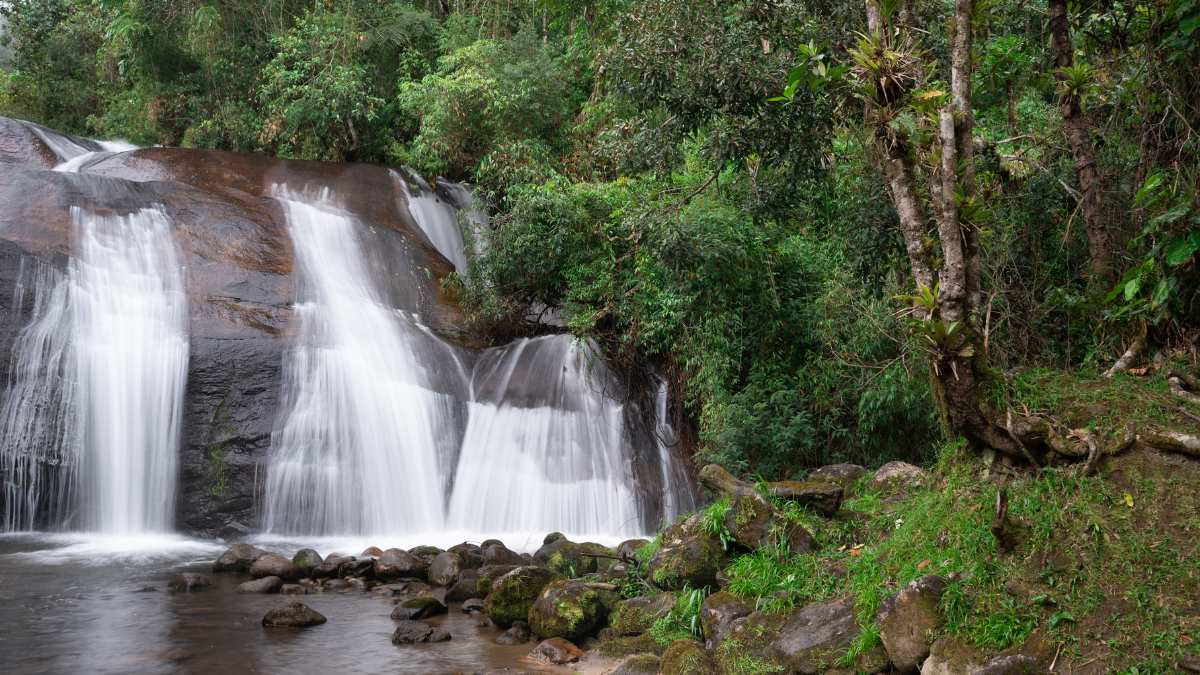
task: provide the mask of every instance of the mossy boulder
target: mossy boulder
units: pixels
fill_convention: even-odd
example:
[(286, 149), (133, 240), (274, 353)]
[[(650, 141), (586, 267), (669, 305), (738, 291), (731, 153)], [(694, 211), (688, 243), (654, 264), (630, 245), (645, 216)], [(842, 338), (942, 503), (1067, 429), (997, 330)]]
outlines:
[[(861, 632), (855, 615), (853, 598), (844, 598), (797, 608), (788, 614), (773, 614), (757, 612), (735, 622), (728, 638), (722, 642), (718, 652), (724, 658), (755, 658), (791, 673), (813, 674), (822, 673), (834, 668)], [(865, 660), (857, 666), (869, 673), (886, 666), (887, 659), (881, 650), (872, 650), (860, 658)]]
[(552, 582), (561, 579), (560, 575), (545, 567), (525, 566), (516, 568), (491, 582), (490, 590), (485, 603), (485, 611), (494, 623), (503, 628), (509, 627), (516, 621), (526, 621), (531, 608), (544, 588)]
[(679, 640), (670, 644), (661, 657), (659, 673), (663, 675), (719, 675), (716, 664), (700, 643), (690, 640)]
[(478, 569), (475, 587), (475, 595), (479, 597), (485, 597), (490, 593), (494, 581), (504, 575), (516, 569), (519, 565), (486, 565)]
[(661, 656), (667, 647), (648, 634), (636, 636), (617, 637), (600, 641), (596, 648), (600, 655), (611, 658), (619, 658), (633, 654), (650, 653)]
[(396, 606), (391, 614), (391, 618), (395, 620), (417, 620), (448, 613), (447, 606), (437, 598), (430, 595), (422, 595), (403, 600)]
[(653, 654), (636, 654), (623, 658), (608, 675), (658, 675), (661, 667), (661, 658)]
[(576, 642), (592, 635), (605, 625), (610, 609), (616, 604), (617, 598), (613, 592), (598, 585), (578, 581), (558, 580), (550, 583), (544, 588), (530, 608), (528, 614), (528, 622), (533, 632), (543, 638), (560, 637)]
[(651, 558), (647, 566), (647, 576), (652, 584), (663, 590), (681, 590), (685, 587), (697, 588), (715, 585), (717, 575), (724, 566), (726, 555), (720, 541), (715, 537), (703, 531), (698, 518), (693, 517), (664, 531), (661, 536), (659, 549)]
[(821, 477), (811, 477), (803, 481), (785, 481), (769, 483), (767, 487), (769, 494), (775, 497), (804, 505), (827, 517), (832, 516), (839, 510), (843, 497), (844, 492), (843, 487), (839, 484)]
[(655, 621), (666, 616), (674, 606), (676, 602), (675, 594), (665, 592), (651, 596), (642, 596), (619, 601), (610, 615), (610, 624), (615, 634), (620, 636), (641, 634), (647, 632)]
[(702, 629), (706, 640), (705, 645), (708, 649), (715, 649), (720, 645), (731, 630), (734, 622), (747, 616), (756, 609), (752, 600), (737, 596), (725, 591), (721, 591), (709, 595), (703, 602), (700, 615)]
[(534, 560), (538, 563), (544, 565), (566, 577), (576, 578), (606, 569), (613, 564), (615, 555), (612, 549), (596, 543), (574, 543), (564, 537), (555, 539), (544, 545), (534, 554)]
[(266, 553), (261, 549), (245, 543), (235, 543), (226, 550), (213, 564), (212, 568), (214, 572), (247, 572), (250, 568), (254, 561)]
[(746, 549), (754, 550), (771, 544), (772, 526), (777, 519), (774, 507), (763, 497), (755, 492), (734, 497), (726, 514), (724, 522), (725, 529), (729, 532), (735, 542)]

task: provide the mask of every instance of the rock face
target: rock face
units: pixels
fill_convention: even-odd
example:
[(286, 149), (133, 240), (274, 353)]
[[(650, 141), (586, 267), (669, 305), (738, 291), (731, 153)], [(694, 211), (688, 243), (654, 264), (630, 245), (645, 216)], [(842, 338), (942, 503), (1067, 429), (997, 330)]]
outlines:
[(687, 521), (673, 526), (664, 531), (660, 538), (661, 546), (648, 563), (648, 580), (662, 590), (681, 590), (686, 586), (697, 588), (714, 584), (718, 572), (722, 569), (725, 557), (721, 542), (701, 529), (698, 518), (693, 517)]
[(413, 620), (406, 620), (398, 623), (392, 637), (392, 643), (398, 645), (407, 645), (424, 643), (443, 642), (451, 639), (451, 635), (447, 632), (422, 622)]
[(666, 616), (674, 606), (676, 602), (675, 596), (670, 593), (662, 593), (652, 596), (641, 596), (620, 601), (615, 606), (610, 616), (610, 625), (617, 636), (638, 635), (648, 631), (655, 621)]
[(617, 601), (616, 595), (611, 591), (600, 589), (594, 585), (578, 581), (559, 580), (551, 582), (542, 591), (528, 611), (528, 619), (530, 627), (534, 633), (544, 638), (558, 637), (578, 641), (593, 634), (605, 625), (610, 609)]
[(312, 609), (302, 603), (292, 603), (285, 606), (272, 609), (267, 612), (262, 621), (262, 625), (268, 627), (283, 627), (300, 628), (318, 625), (326, 623), (326, 617)]
[(524, 566), (516, 568), (494, 581), (485, 602), (485, 611), (494, 623), (503, 628), (511, 626), (514, 622), (527, 620), (530, 609), (544, 588), (560, 576), (545, 567)]
[(734, 622), (747, 616), (754, 611), (754, 602), (723, 591), (708, 595), (703, 602), (701, 610), (701, 623), (707, 649), (714, 650), (720, 645), (732, 629)]
[(940, 601), (946, 582), (938, 576), (926, 576), (915, 580), (900, 592), (886, 600), (879, 609), (877, 619), (882, 643), (896, 670), (902, 673), (915, 673), (929, 655), (932, 641), (931, 637), (942, 625), (943, 617), (940, 607)]

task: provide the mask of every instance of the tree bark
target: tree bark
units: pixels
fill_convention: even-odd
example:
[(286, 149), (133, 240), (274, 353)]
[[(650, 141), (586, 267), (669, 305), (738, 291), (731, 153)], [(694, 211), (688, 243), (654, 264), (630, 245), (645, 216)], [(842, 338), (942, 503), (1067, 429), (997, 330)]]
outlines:
[[(1064, 90), (1060, 94), (1058, 105), (1066, 136), (1071, 149), (1080, 190), (1080, 208), (1088, 241), (1091, 277), (1094, 283), (1105, 285), (1113, 282), (1113, 264), (1110, 238), (1104, 220), (1102, 187), (1091, 139), (1091, 126), (1082, 113), (1080, 99), (1075, 93)], [(1052, 49), (1056, 66), (1055, 78), (1061, 82), (1067, 79), (1063, 69), (1071, 67), (1074, 62), (1066, 0), (1048, 0)]]

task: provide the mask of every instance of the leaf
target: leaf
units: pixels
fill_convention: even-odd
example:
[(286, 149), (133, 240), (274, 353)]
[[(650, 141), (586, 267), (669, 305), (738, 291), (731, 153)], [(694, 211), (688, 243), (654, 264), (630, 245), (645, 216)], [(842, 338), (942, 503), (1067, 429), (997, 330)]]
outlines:
[(1055, 628), (1060, 624), (1066, 622), (1076, 623), (1075, 617), (1071, 613), (1064, 611), (1060, 611), (1051, 616), (1049, 620), (1049, 624), (1051, 628)]
[(1126, 506), (1130, 508), (1134, 507), (1134, 500), (1132, 496), (1129, 492), (1125, 492), (1123, 496), (1123, 501)]
[(931, 564), (931, 560), (925, 559), (917, 564), (917, 570), (923, 570)]
[(1170, 266), (1179, 266), (1189, 261), (1200, 248), (1200, 232), (1195, 231), (1185, 235), (1181, 235), (1171, 240), (1166, 246), (1166, 252), (1165, 261)]
[(1124, 289), (1124, 296), (1126, 301), (1129, 301), (1136, 297), (1141, 287), (1142, 280), (1141, 277), (1135, 277), (1126, 283)]

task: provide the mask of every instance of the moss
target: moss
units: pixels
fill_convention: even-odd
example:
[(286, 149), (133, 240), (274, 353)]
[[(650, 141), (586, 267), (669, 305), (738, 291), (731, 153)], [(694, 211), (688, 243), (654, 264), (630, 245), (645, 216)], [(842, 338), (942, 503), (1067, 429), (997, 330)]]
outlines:
[(620, 637), (600, 642), (596, 649), (602, 656), (617, 658), (640, 653), (651, 653), (662, 656), (666, 647), (648, 635), (639, 635), (641, 636)]
[(485, 611), (496, 625), (506, 628), (510, 626), (516, 621), (523, 621), (527, 620), (530, 609), (544, 588), (559, 577), (552, 571), (545, 568), (528, 566), (518, 568), (496, 579), (491, 585), (491, 590), (485, 602)]
[(700, 643), (692, 640), (679, 640), (669, 645), (662, 657), (660, 671), (664, 675), (716, 675), (716, 665)]
[(720, 672), (726, 675), (764, 675), (787, 672), (783, 666), (772, 662), (752, 654), (750, 650), (738, 640), (730, 638), (723, 641), (716, 651), (716, 655)]

